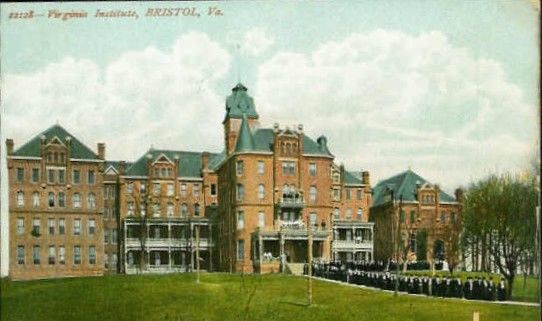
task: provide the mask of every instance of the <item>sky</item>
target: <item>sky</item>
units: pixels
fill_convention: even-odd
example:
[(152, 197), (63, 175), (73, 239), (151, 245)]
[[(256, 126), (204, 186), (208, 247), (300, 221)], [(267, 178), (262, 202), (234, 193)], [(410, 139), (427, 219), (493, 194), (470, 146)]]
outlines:
[[(2, 145), (7, 137), (15, 139), (15, 148), (57, 122), (95, 150), (96, 142), (105, 142), (107, 159), (134, 161), (150, 147), (169, 149), (220, 152), (223, 147), (222, 121), (225, 113), (225, 99), (237, 82), (242, 81), (255, 101), (262, 125), (269, 128), (277, 121), (281, 127), (303, 124), (305, 133), (314, 138), (325, 135), (336, 162), (354, 171), (369, 170), (373, 184), (409, 168), (449, 192), (492, 173), (525, 171), (536, 154), (539, 131), (539, 50), (538, 9), (529, 1), (350, 1), (202, 2), (1, 4), (0, 35)], [(150, 8), (188, 8), (199, 16), (156, 17), (146, 16)], [(108, 18), (95, 17), (97, 9), (103, 12), (119, 10), (136, 12), (138, 17)], [(45, 16), (28, 19), (9, 19), (10, 13), (30, 11)], [(2, 218), (7, 216), (6, 181), (2, 179)], [(87, 12), (87, 18), (62, 19), (62, 12)], [(1, 149), (2, 178), (6, 177), (4, 148)], [(221, 10), (221, 15), (208, 15), (209, 7)]]

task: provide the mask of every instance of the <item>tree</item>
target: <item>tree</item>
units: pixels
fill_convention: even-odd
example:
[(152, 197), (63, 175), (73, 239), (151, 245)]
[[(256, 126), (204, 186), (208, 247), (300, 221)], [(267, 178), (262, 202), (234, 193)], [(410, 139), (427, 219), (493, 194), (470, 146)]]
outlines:
[(452, 275), (454, 270), (461, 261), (460, 256), (461, 249), (460, 240), (461, 225), (460, 221), (451, 221), (450, 223), (445, 225), (443, 229), (443, 235), (445, 247), (444, 256), (448, 265), (449, 270)]
[(514, 281), (521, 259), (527, 255), (536, 251), (535, 239), (536, 227), (536, 220), (535, 216), (538, 196), (536, 188), (536, 181), (532, 177), (526, 178), (506, 174), (499, 176), (493, 175), (472, 185), (467, 192), (464, 203), (463, 210), (465, 239), (470, 240), (472, 243), (486, 248), (492, 262), (507, 281), (507, 299), (511, 298)]

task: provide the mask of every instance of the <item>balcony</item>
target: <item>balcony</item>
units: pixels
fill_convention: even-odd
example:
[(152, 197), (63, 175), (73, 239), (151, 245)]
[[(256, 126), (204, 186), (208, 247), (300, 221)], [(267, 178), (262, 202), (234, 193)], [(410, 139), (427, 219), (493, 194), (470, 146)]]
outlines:
[(303, 198), (300, 194), (296, 193), (283, 193), (281, 198), (280, 198), (278, 202), (278, 206), (281, 208), (303, 208), (304, 206), (304, 202)]
[(363, 240), (357, 239), (359, 240), (333, 240), (332, 244), (332, 248), (335, 250), (369, 250), (373, 248), (373, 244), (372, 241), (368, 240)]
[[(180, 239), (174, 238), (170, 239), (166, 238), (147, 238), (145, 244), (146, 247), (166, 247), (170, 246), (175, 247), (184, 247), (188, 246), (188, 241), (185, 239)], [(135, 248), (141, 248), (141, 240), (138, 238), (126, 238), (126, 247)]]

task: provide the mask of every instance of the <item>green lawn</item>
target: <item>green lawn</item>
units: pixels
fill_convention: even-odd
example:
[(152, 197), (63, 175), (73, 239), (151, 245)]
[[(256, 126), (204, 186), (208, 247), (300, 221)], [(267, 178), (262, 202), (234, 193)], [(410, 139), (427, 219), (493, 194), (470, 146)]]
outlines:
[[(524, 285), (524, 276), (518, 276), (515, 278), (512, 295), (514, 301), (533, 302), (539, 302), (540, 288), (539, 278), (528, 276)], [(474, 277), (487, 278), (492, 277), (494, 282), (500, 282), (501, 276), (497, 274), (493, 274), (482, 272), (454, 272), (453, 277), (460, 277), (463, 283), (468, 276)], [(404, 274), (411, 275), (431, 275), (432, 271), (408, 271)], [(446, 276), (450, 276), (449, 272), (436, 271), (435, 275), (443, 277)]]
[[(202, 274), (201, 283), (196, 285), (194, 275), (186, 274), (176, 275), (128, 276), (123, 275), (92, 278), (80, 278), (16, 282), (1, 280), (1, 317), (2, 321), (21, 320), (67, 320), (131, 320), (176, 320), (294, 320), (298, 321), (337, 320), (399, 320), (403, 321), (414, 320), (442, 321), (471, 320), (473, 311), (480, 311), (481, 321), (492, 320), (539, 320), (540, 309), (536, 307), (512, 306), (487, 303), (473, 303), (462, 300), (430, 298), (404, 295), (394, 298), (393, 294), (362, 289), (321, 281), (314, 281), (314, 306), (306, 307), (307, 278), (277, 275), (247, 276), (224, 274)], [(247, 305), (251, 292), (256, 287), (251, 303)]]

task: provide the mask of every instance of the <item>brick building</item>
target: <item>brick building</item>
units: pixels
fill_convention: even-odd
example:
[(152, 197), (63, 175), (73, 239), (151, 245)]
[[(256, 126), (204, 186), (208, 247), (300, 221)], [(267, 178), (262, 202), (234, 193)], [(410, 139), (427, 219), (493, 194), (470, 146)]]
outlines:
[(7, 139), (10, 199), (10, 275), (15, 278), (53, 277), (118, 273), (162, 273), (192, 271), (199, 262), (200, 269), (212, 271), (276, 272), (295, 268), (295, 264), (307, 261), (308, 224), (312, 225), (313, 257), (322, 259), (373, 260), (373, 223), (368, 222), (371, 193), (369, 172), (349, 172), (341, 165), (336, 164), (325, 137), (321, 136), (315, 140), (305, 135), (302, 124), (292, 128), (261, 128), (253, 99), (247, 93), (247, 88), (238, 83), (226, 100), (226, 115), (223, 122), (224, 138), (224, 151), (219, 153), (150, 149), (134, 162), (105, 160), (105, 144), (98, 144), (97, 155), (57, 124), (14, 151), (13, 140)]
[[(458, 260), (459, 233), (461, 229), (461, 208), (460, 201), (463, 193), (458, 188), (455, 198), (440, 190), (439, 186), (430, 183), (410, 169), (397, 175), (381, 181), (374, 187), (373, 202), (370, 212), (370, 221), (374, 222), (375, 236), (374, 242), (375, 252), (375, 260), (386, 262), (390, 260), (395, 260), (397, 251), (399, 249), (399, 260), (418, 261), (441, 261), (445, 260), (451, 263)], [(396, 241), (402, 239), (402, 244)]]

